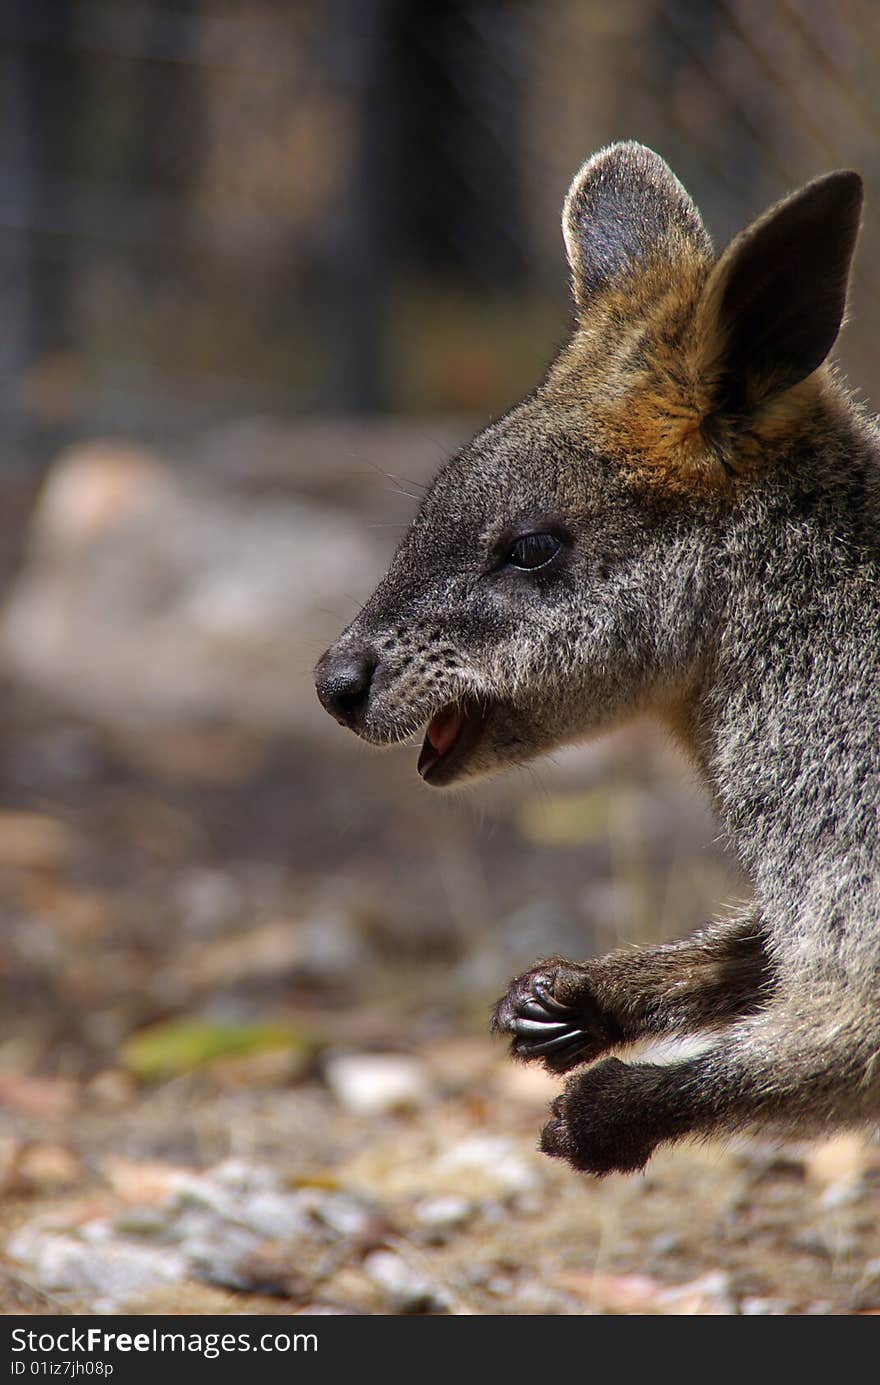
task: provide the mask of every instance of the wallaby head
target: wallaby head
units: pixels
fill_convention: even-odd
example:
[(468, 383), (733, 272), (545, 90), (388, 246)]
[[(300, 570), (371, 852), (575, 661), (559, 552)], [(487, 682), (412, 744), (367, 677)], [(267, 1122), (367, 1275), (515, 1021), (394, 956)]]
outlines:
[(485, 774), (606, 728), (651, 706), (680, 726), (724, 603), (723, 546), (730, 516), (759, 492), (800, 484), (794, 457), (806, 468), (842, 406), (822, 364), (834, 342), (845, 310), (847, 278), (859, 222), (862, 183), (854, 172), (831, 173), (785, 200), (740, 234), (718, 259), (695, 205), (661, 158), (641, 145), (624, 142), (597, 153), (576, 175), (565, 202), (563, 228), (575, 304), (574, 334), (536, 391), (473, 440), (437, 476), (379, 588), (316, 668), (319, 697), (335, 718), (375, 745), (399, 742), (428, 727), (418, 766), (428, 784), (443, 786)]

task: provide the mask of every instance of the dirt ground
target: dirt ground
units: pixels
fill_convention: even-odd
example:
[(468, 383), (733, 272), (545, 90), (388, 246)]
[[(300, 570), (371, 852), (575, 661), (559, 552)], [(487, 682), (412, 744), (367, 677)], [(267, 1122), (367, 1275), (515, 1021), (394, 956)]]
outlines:
[(689, 927), (735, 892), (696, 797), (665, 751), (641, 732), (557, 766), (548, 780), (509, 778), (479, 800), (444, 800), (420, 788), (409, 749), (379, 758), (340, 742), (339, 751), (215, 726), (112, 735), (7, 687), (0, 745), (0, 902), (4, 919), (0, 984), (5, 1037), (0, 1045), (0, 1181), (3, 1185), (3, 1312), (614, 1314), (850, 1313), (880, 1311), (880, 1153), (866, 1140), (849, 1137), (821, 1147), (689, 1146), (658, 1156), (640, 1178), (581, 1179), (535, 1151), (553, 1080), (510, 1063), (486, 1033), (487, 1008), (512, 971), (557, 946), (585, 954), (629, 936), (665, 936)]

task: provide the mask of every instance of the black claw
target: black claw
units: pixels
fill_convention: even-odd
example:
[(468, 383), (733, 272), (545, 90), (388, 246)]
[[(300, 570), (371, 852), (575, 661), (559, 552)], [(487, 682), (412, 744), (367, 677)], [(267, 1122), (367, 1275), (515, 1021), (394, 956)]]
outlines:
[(536, 980), (532, 987), (533, 992), (542, 1006), (552, 1014), (563, 1016), (569, 1016), (574, 1013), (574, 1007), (561, 1003), (549, 994), (544, 984)]
[(529, 1056), (554, 1053), (558, 1053), (577, 1044), (584, 1036), (584, 1030), (568, 1030), (564, 1033), (559, 1034), (540, 1043), (529, 1043), (523, 1047)]
[(570, 1030), (570, 1025), (565, 1021), (551, 1021), (517, 1017), (513, 1023), (513, 1030), (518, 1034), (527, 1036), (532, 1035), (536, 1036), (557, 1034)]
[(540, 1020), (546, 1021), (553, 1018), (552, 1012), (544, 1005), (539, 1001), (535, 999), (531, 999), (520, 1003), (517, 1007), (517, 1012), (521, 1015)]

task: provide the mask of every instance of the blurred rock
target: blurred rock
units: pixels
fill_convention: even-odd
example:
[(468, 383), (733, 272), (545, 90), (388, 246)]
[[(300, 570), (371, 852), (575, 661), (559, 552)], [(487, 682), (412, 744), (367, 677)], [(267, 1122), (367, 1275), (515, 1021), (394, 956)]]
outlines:
[(413, 1107), (425, 1103), (431, 1096), (431, 1083), (425, 1066), (418, 1060), (402, 1054), (340, 1054), (327, 1059), (324, 1066), (325, 1077), (329, 1087), (340, 1103), (350, 1111), (368, 1114)]
[(473, 1196), (498, 1194), (509, 1195), (531, 1192), (540, 1187), (541, 1180), (534, 1166), (518, 1153), (512, 1141), (500, 1136), (486, 1135), (475, 1135), (451, 1149), (436, 1161), (436, 1170), (442, 1174), (460, 1176), (462, 1184)]
[(385, 554), (360, 522), (325, 503), (291, 496), (255, 498), (206, 480), (183, 479), (155, 455), (126, 443), (106, 442), (77, 447), (59, 460), (46, 483), (31, 526), (25, 560), (0, 620), (0, 659), (13, 674), (90, 715), (121, 727), (212, 718), (267, 728), (333, 730), (316, 701), (309, 670), (322, 649), (354, 613), (357, 600), (371, 589), (384, 566)]
[(112, 1311), (139, 1296), (183, 1280), (188, 1268), (185, 1258), (168, 1247), (145, 1246), (114, 1238), (106, 1221), (97, 1220), (88, 1224), (76, 1234), (50, 1231), (37, 1224), (24, 1226), (15, 1233), (8, 1245), (9, 1255), (30, 1270), (41, 1288), (54, 1294), (66, 1294), (90, 1304), (93, 1311)]
[(431, 1231), (446, 1231), (460, 1228), (470, 1221), (474, 1214), (474, 1203), (466, 1198), (450, 1194), (450, 1195), (427, 1198), (418, 1203), (414, 1209), (416, 1218), (420, 1225)]
[(441, 1312), (449, 1309), (449, 1299), (442, 1289), (426, 1279), (400, 1255), (390, 1250), (375, 1250), (364, 1259), (364, 1268), (369, 1277), (384, 1291), (389, 1307), (398, 1312), (407, 1314)]
[(312, 1185), (302, 1188), (297, 1195), (299, 1203), (312, 1219), (328, 1228), (339, 1237), (361, 1243), (378, 1233), (385, 1236), (392, 1228), (375, 1206), (354, 1195), (334, 1189), (322, 1189)]
[[(138, 1163), (116, 1159), (104, 1171), (116, 1197), (115, 1206), (70, 1204), (21, 1226), (8, 1243), (8, 1254), (32, 1274), (40, 1288), (95, 1311), (113, 1311), (168, 1285), (195, 1278), (236, 1291), (306, 1300), (338, 1261), (340, 1252), (358, 1259), (380, 1221), (373, 1206), (351, 1194), (313, 1187), (290, 1190), (269, 1167), (232, 1159), (200, 1175), (168, 1165)], [(383, 1236), (391, 1229), (387, 1221), (382, 1226)]]
[(313, 1223), (311, 1201), (300, 1192), (286, 1192), (277, 1177), (270, 1169), (238, 1160), (230, 1160), (205, 1174), (185, 1179), (178, 1190), (175, 1205), (176, 1210), (209, 1214), (215, 1220), (236, 1225), (264, 1239), (289, 1238), (304, 1234)]

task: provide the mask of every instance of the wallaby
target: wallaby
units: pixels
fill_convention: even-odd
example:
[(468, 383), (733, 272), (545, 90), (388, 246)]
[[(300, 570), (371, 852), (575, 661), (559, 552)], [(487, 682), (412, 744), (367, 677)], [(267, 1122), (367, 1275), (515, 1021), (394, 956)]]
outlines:
[[(574, 963), (550, 958), (516, 978), (494, 1011), (493, 1030), (511, 1036), (513, 1054), (559, 1073), (592, 1063), (569, 1078), (541, 1135), (541, 1149), (593, 1174), (642, 1169), (659, 1142), (750, 1128), (800, 1136), (880, 1119), (880, 445), (876, 428), (824, 361), (840, 329), (861, 208), (861, 181), (853, 171), (821, 176), (765, 213), (716, 257), (699, 213), (663, 160), (641, 145), (623, 142), (600, 151), (576, 174), (562, 219), (576, 312), (573, 335), (536, 390), (449, 461), (434, 482), (376, 593), (317, 666), (318, 696), (337, 720), (374, 744), (397, 743), (427, 725), (418, 768), (427, 784), (445, 786), (499, 769), (651, 711), (676, 735), (706, 783), (727, 838), (753, 882), (755, 906), (679, 942)], [(602, 1056), (644, 1037), (700, 1034), (688, 1056), (657, 1063)]]

